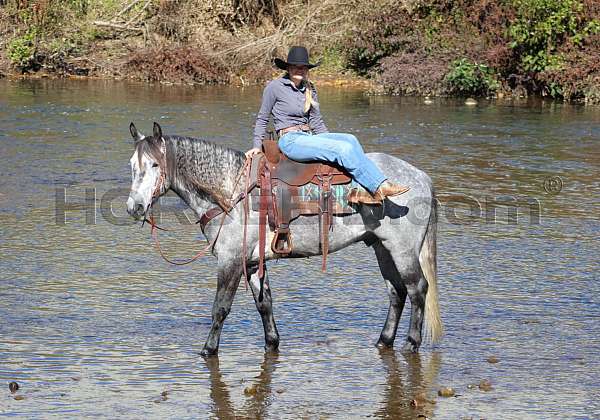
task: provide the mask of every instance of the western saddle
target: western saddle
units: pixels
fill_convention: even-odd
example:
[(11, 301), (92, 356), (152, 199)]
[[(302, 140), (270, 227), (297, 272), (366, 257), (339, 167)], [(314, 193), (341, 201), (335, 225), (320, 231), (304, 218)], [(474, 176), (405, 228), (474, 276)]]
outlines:
[[(354, 212), (351, 208), (342, 205), (332, 192), (332, 186), (350, 183), (352, 179), (347, 172), (331, 164), (318, 162), (301, 163), (288, 159), (280, 150), (277, 142), (272, 137), (263, 141), (263, 154), (259, 159), (256, 183), (260, 191), (254, 191), (253, 207), (256, 211), (256, 204), (258, 200), (259, 222), (259, 274), (262, 278), (263, 272), (267, 223), (274, 234), (271, 244), (272, 253), (282, 256), (288, 256), (293, 253), (293, 244), (290, 224), (301, 215), (319, 215), (320, 245), (323, 260), (321, 269), (325, 272), (329, 243), (329, 232), (332, 227), (332, 216), (350, 214)], [(301, 195), (301, 187), (312, 184), (318, 187), (319, 195), (316, 199), (308, 199)]]

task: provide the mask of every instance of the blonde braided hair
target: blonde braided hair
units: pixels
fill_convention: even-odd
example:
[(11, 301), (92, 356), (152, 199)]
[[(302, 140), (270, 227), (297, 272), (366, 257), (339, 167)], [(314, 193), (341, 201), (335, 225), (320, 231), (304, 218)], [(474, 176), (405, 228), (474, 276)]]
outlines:
[(305, 95), (304, 114), (308, 113), (311, 107), (311, 106), (318, 107), (319, 105), (317, 101), (313, 99), (313, 90), (315, 89), (313, 83), (306, 78), (305, 80), (306, 84)]

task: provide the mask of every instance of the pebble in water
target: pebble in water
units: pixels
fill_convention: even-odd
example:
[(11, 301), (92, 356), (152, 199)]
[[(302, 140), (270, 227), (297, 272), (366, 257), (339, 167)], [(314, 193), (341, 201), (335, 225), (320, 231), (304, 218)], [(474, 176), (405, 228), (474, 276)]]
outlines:
[(15, 393), (19, 388), (19, 384), (18, 383), (13, 381), (9, 383), (9, 389), (11, 393)]
[(438, 390), (438, 395), (444, 397), (452, 397), (455, 395), (455, 391), (453, 388), (447, 387), (443, 387)]
[(255, 383), (254, 385), (246, 387), (244, 390), (244, 394), (247, 396), (257, 395), (258, 387)]
[(489, 380), (483, 379), (485, 380), (480, 381), (479, 386), (478, 386), (480, 390), (488, 392), (487, 391), (493, 390), (492, 389), (492, 384)]
[(166, 391), (161, 392), (160, 397), (154, 400), (154, 403), (160, 403), (166, 401), (167, 401), (168, 397), (168, 391), (164, 390)]
[(486, 359), (488, 363), (494, 364), (499, 362), (499, 360), (498, 358), (494, 356), (491, 356)]

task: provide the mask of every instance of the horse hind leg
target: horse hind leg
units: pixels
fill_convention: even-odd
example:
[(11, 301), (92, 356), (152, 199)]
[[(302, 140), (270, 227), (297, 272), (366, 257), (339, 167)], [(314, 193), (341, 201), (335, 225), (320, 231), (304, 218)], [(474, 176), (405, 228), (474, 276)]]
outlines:
[(252, 267), (249, 272), (249, 282), (255, 301), (256, 307), (261, 317), (263, 325), (265, 337), (265, 350), (268, 352), (275, 352), (278, 350), (279, 342), (279, 334), (274, 319), (272, 307), (272, 299), (268, 276), (266, 270), (261, 284), (261, 280), (258, 275), (258, 267)]
[(242, 274), (242, 269), (241, 264), (233, 262), (228, 264), (220, 266), (218, 272), (217, 290), (212, 310), (212, 324), (204, 347), (200, 354), (204, 357), (216, 355), (218, 352), (220, 337), (224, 321), (230, 312), (231, 308)]
[(379, 241), (374, 246), (374, 247), (380, 270), (387, 286), (390, 303), (386, 320), (378, 341), (375, 345), (380, 348), (392, 347), (395, 339), (400, 318), (406, 301), (407, 291), (390, 253)]
[(428, 288), (428, 284), (422, 273), (421, 268), (416, 266), (417, 275), (412, 275), (406, 279), (405, 284), (411, 304), (411, 314), (409, 330), (406, 341), (401, 351), (417, 353), (422, 341), (422, 332), (425, 313), (425, 302)]
[[(422, 342), (422, 331), (425, 312), (425, 299), (427, 294), (428, 284), (421, 269), (418, 257), (409, 251), (396, 249), (392, 243), (387, 243), (375, 248), (381, 267), (381, 262), (380, 253), (382, 256), (386, 267), (391, 267), (386, 274), (382, 268), (382, 273), (386, 279), (392, 278), (392, 284), (400, 284), (394, 288), (398, 295), (398, 299), (403, 299), (399, 308), (403, 307), (407, 295), (411, 303), (411, 314), (408, 334), (405, 343), (402, 348), (402, 351), (409, 352), (417, 352)], [(397, 315), (392, 312), (393, 302), (393, 295), (391, 294), (390, 312), (387, 319), (391, 323), (394, 319), (390, 320), (391, 315)], [(385, 338), (385, 333), (388, 326), (388, 321), (381, 336)], [(397, 314), (398, 319), (400, 318), (401, 312)], [(397, 327), (397, 320), (394, 325)], [(399, 289), (402, 293), (398, 293)], [(383, 250), (377, 248), (383, 248)]]

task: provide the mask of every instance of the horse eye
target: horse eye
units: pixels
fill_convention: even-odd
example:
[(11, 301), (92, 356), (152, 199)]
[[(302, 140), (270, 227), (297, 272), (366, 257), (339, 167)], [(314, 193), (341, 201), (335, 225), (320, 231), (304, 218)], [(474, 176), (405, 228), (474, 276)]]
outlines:
[(159, 164), (157, 163), (153, 163), (152, 167), (154, 168), (159, 166)]

